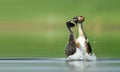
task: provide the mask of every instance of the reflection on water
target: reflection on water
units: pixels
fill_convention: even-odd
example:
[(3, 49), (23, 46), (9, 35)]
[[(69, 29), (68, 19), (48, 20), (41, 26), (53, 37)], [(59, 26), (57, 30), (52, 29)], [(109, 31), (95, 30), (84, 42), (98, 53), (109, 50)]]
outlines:
[(0, 72), (120, 72), (120, 60), (104, 60), (88, 61), (67, 61), (64, 59), (55, 58), (53, 59), (39, 59), (35, 60), (37, 59), (24, 60), (26, 59), (22, 60), (23, 59), (19, 60), (0, 60)]
[(90, 70), (90, 69), (94, 68), (94, 67), (96, 63), (96, 61), (67, 61), (67, 67), (69, 67), (69, 72), (78, 72), (76, 71), (83, 72), (89, 72)]

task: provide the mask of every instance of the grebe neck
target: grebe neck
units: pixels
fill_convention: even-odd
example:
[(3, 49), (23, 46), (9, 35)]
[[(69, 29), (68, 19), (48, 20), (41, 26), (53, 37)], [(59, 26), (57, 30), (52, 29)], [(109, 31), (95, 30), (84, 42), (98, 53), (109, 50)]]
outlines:
[(82, 24), (78, 24), (79, 26), (79, 36), (84, 36), (84, 33)]
[(83, 38), (87, 39), (87, 37), (83, 29), (83, 27), (82, 23), (78, 24), (79, 25), (78, 29), (79, 27), (79, 36), (77, 37), (85, 37)]

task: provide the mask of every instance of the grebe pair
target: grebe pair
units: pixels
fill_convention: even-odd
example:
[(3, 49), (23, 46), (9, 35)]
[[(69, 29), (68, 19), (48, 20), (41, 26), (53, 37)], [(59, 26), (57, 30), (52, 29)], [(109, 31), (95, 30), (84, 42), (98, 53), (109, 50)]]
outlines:
[[(96, 57), (94, 53), (93, 52), (88, 40), (86, 35), (83, 29), (83, 23), (85, 19), (83, 16), (77, 16), (79, 17), (75, 17), (71, 20), (67, 22), (66, 21), (66, 25), (70, 33), (69, 41), (65, 51), (66, 55), (68, 60), (96, 60)], [(78, 23), (79, 29), (78, 30), (79, 34), (77, 40), (72, 29), (73, 27), (77, 25)]]

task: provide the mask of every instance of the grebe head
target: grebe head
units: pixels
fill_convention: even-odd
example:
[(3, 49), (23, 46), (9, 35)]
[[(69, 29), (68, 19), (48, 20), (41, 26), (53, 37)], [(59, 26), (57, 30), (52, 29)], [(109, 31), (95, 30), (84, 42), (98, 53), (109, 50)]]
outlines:
[(75, 25), (75, 23), (71, 20), (65, 23), (68, 25), (66, 26), (70, 27), (74, 27)]
[(76, 24), (79, 23), (80, 23), (80, 24), (84, 22), (85, 18), (82, 16), (76, 16), (78, 17), (74, 17), (73, 20)]

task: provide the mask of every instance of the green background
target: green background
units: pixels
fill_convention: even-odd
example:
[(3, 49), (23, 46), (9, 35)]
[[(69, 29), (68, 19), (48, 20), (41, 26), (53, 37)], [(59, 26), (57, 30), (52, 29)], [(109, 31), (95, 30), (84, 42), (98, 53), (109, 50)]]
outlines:
[(94, 52), (98, 58), (119, 58), (120, 56), (120, 31), (119, 33), (120, 27), (120, 0), (0, 0), (0, 57), (65, 57), (64, 51), (68, 40), (69, 34), (69, 33), (65, 25), (65, 22), (71, 19), (75, 16), (81, 15), (85, 17), (86, 19), (84, 23), (84, 29), (86, 33)]

